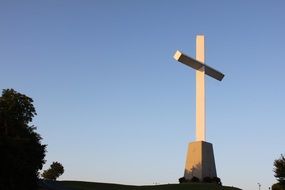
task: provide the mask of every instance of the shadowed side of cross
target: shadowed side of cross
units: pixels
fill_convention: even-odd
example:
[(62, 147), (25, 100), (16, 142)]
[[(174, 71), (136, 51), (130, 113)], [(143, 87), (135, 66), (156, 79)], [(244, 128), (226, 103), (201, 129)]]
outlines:
[(205, 74), (214, 78), (217, 80), (221, 81), (223, 79), (224, 75), (224, 74), (219, 71), (216, 70), (207, 65), (200, 62), (195, 59), (192, 58), (181, 52), (177, 50), (174, 56), (172, 57), (178, 61), (196, 70), (200, 70), (203, 66), (204, 68)]

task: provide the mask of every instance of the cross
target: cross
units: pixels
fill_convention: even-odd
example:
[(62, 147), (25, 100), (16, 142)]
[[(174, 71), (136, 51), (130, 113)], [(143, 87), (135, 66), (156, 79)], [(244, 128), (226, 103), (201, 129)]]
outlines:
[(213, 78), (220, 81), (224, 78), (224, 74), (216, 70), (205, 64), (204, 63), (205, 58), (204, 53), (204, 35), (197, 35), (196, 38), (196, 59), (194, 59), (181, 52), (177, 50), (174, 56), (174, 59), (196, 70), (196, 141), (205, 141), (205, 74), (212, 77)]

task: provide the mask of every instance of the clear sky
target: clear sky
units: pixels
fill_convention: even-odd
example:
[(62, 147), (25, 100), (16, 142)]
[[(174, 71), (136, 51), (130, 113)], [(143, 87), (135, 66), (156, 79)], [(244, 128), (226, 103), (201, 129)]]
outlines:
[(33, 123), (43, 138), (43, 143), (48, 144), (46, 169), (52, 161), (62, 162), (66, 170), (61, 180), (80, 180), (131, 184), (176, 183), (183, 174), (188, 143), (195, 140), (195, 72), (171, 58), (177, 49), (195, 57), (195, 35), (205, 34), (206, 50), (206, 63), (226, 74), (222, 83), (207, 77), (206, 81), (207, 119), (207, 141), (213, 143), (218, 175), (225, 185), (236, 186), (245, 189), (258, 189), (257, 182), (261, 183), (261, 189), (268, 189), (275, 181), (272, 170), (274, 160), (284, 153), (285, 115), (284, 57), (285, 53), (285, 2), (281, 0), (232, 1), (180, 0), (171, 1), (115, 0), (88, 1), (70, 0), (30, 0), (24, 1), (0, 0), (0, 89), (12, 88), (33, 98), (38, 114)]

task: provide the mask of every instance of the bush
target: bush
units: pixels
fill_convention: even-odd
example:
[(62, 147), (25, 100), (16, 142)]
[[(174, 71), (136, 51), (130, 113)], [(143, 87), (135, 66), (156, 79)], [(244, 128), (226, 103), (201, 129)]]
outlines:
[(201, 180), (197, 177), (193, 176), (191, 180), (189, 181), (195, 183), (201, 182), (199, 181)]
[[(220, 185), (222, 185), (221, 179), (218, 177), (212, 177), (214, 178), (209, 177), (205, 177), (202, 182), (205, 183), (214, 183)], [(200, 181), (200, 179), (198, 177), (194, 176), (189, 180), (185, 179), (185, 177), (183, 177), (179, 178), (179, 183), (199, 183)]]
[(285, 185), (284, 185), (280, 183), (275, 183), (277, 184), (272, 185), (272, 190), (285, 190)]
[(213, 182), (219, 185), (222, 185), (221, 179), (218, 177), (213, 177), (212, 179), (212, 183)]
[(215, 183), (219, 185), (222, 185), (221, 179), (218, 177), (211, 177), (213, 178), (209, 177), (205, 177), (203, 180), (204, 183)]
[(190, 180), (188, 180), (184, 177), (179, 178), (179, 183), (196, 183), (200, 182), (200, 179), (197, 177), (193, 176)]
[(210, 177), (204, 177), (203, 180), (204, 183), (211, 183), (212, 182), (212, 178)]
[(188, 181), (184, 178), (186, 177), (182, 177), (180, 178), (179, 179), (179, 183), (186, 183)]

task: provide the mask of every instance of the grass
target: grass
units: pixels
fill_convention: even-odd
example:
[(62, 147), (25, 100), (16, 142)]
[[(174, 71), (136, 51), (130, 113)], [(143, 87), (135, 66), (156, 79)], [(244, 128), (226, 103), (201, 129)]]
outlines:
[(233, 187), (221, 186), (214, 184), (204, 184), (200, 183), (184, 184), (167, 184), (163, 185), (143, 186), (139, 186), (125, 185), (106, 183), (102, 183), (74, 181), (62, 181), (59, 183), (66, 187), (71, 188), (75, 190), (240, 190), (240, 189)]

